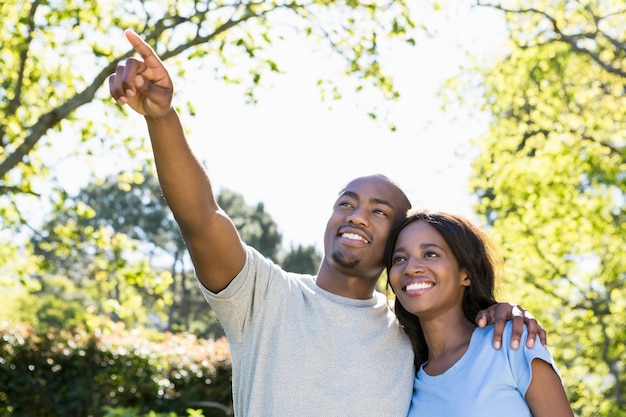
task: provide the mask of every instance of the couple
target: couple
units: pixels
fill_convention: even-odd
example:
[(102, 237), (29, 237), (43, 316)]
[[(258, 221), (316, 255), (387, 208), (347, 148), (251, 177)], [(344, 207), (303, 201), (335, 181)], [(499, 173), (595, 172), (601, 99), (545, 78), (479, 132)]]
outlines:
[[(121, 105), (127, 104), (146, 119), (161, 187), (165, 198), (177, 221), (193, 261), (200, 288), (218, 316), (229, 341), (232, 359), (234, 410), (238, 416), (406, 416), (410, 406), (415, 375), (413, 350), (409, 339), (389, 307), (385, 296), (374, 290), (384, 267), (384, 248), (394, 222), (405, 217), (411, 203), (401, 189), (386, 177), (376, 175), (355, 179), (342, 189), (332, 211), (324, 236), (324, 258), (316, 277), (285, 272), (242, 241), (228, 215), (218, 206), (206, 171), (190, 149), (178, 116), (172, 105), (173, 85), (166, 68), (151, 48), (134, 32), (126, 31), (127, 38), (142, 59), (130, 59), (108, 78), (111, 95)], [(479, 313), (476, 320), (481, 326), (495, 322), (494, 346), (501, 347), (504, 321), (513, 317), (511, 304), (502, 303)], [(532, 345), (538, 332), (545, 343), (545, 334), (531, 316), (528, 320), (528, 346)], [(523, 330), (523, 318), (516, 316), (510, 344), (518, 347)]]

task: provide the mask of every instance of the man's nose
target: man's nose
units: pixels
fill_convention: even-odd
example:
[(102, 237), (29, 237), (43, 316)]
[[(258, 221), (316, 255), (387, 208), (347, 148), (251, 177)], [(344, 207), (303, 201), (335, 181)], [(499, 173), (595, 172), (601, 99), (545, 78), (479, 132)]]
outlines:
[(348, 217), (348, 222), (357, 226), (367, 226), (369, 223), (369, 214), (367, 210), (359, 207), (360, 208), (355, 208), (352, 212)]

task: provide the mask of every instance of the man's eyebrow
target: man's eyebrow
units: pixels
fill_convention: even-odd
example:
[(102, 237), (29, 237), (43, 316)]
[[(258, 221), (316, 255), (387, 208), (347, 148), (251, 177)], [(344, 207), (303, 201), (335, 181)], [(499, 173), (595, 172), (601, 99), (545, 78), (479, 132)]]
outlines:
[[(396, 209), (395, 208), (392, 203), (386, 200), (378, 198), (372, 198), (371, 197), (370, 202), (374, 204), (378, 204), (387, 206), (392, 209)], [(355, 192), (347, 190), (344, 190), (339, 196), (339, 197), (343, 197), (345, 196), (353, 198), (357, 200), (360, 200), (359, 196), (360, 195)]]
[(389, 202), (389, 201), (377, 198), (372, 198), (370, 201), (375, 204), (378, 204), (385, 205), (391, 208), (391, 209), (395, 209), (395, 208), (392, 203)]
[(358, 199), (358, 194), (354, 192), (347, 190), (345, 190), (339, 194), (339, 197), (347, 196), (350, 197), (357, 199)]

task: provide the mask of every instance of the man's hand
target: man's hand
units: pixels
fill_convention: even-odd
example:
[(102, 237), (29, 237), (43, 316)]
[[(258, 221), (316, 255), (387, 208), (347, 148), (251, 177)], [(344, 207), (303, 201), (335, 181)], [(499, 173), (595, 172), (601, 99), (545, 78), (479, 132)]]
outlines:
[(480, 311), (476, 317), (476, 324), (480, 327), (484, 327), (489, 324), (494, 324), (494, 338), (493, 343), (495, 348), (498, 349), (502, 346), (502, 335), (506, 321), (512, 320), (513, 324), (510, 344), (513, 349), (519, 348), (524, 322), (527, 326), (528, 332), (526, 343), (527, 348), (533, 348), (537, 334), (543, 346), (547, 346), (546, 332), (539, 324), (530, 312), (517, 305), (513, 305), (508, 303), (498, 303), (485, 310)]
[(133, 31), (128, 29), (124, 33), (134, 49), (138, 52), (142, 59), (129, 58), (125, 63), (117, 66), (116, 72), (109, 77), (109, 87), (112, 97), (121, 105), (127, 104), (137, 112), (147, 117), (157, 118), (165, 115), (171, 110), (173, 94), (173, 83), (163, 63), (150, 46)]

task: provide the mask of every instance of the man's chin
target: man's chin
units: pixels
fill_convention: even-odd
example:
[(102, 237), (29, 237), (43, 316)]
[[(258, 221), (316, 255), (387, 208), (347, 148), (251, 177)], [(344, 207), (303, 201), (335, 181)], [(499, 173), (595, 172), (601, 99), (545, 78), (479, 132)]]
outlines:
[(332, 259), (335, 264), (341, 267), (346, 269), (350, 269), (355, 268), (360, 265), (361, 259), (354, 256), (354, 255), (343, 252), (334, 252), (332, 255)]

